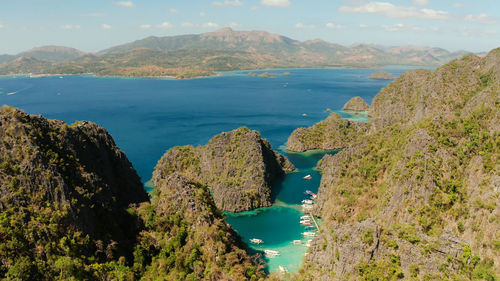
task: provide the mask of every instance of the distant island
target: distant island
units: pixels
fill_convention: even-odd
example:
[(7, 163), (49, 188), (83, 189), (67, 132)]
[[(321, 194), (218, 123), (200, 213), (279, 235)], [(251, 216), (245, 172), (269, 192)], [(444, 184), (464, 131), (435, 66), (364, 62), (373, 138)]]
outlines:
[(370, 79), (383, 80), (391, 80), (395, 78), (395, 76), (385, 71), (380, 70), (375, 72), (369, 76)]
[(276, 34), (272, 34), (264, 31), (236, 31), (229, 28), (224, 28), (217, 31), (200, 34), (160, 37), (150, 37), (114, 47), (95, 53), (85, 53), (72, 48), (56, 46), (40, 47), (14, 55), (0, 55), (0, 75), (70, 75), (91, 74), (99, 76), (146, 77), (171, 77), (179, 79), (213, 76), (218, 72), (251, 69), (300, 68), (373, 67), (384, 65), (439, 65), (469, 53), (465, 51), (451, 52), (438, 48), (408, 46), (381, 48), (366, 44), (361, 44), (347, 47), (317, 39), (302, 42)]

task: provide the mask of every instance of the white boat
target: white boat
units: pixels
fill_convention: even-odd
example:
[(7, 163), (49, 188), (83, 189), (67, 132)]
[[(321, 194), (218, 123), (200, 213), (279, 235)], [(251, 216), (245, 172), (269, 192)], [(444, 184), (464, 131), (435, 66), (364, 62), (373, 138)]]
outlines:
[(266, 250), (268, 249), (264, 250), (266, 256), (269, 257), (275, 257), (280, 255), (280, 252), (279, 251), (271, 250)]
[(312, 179), (312, 177), (309, 173), (308, 175), (307, 175), (302, 178), (308, 180)]
[(303, 215), (305, 216), (301, 216), (300, 219), (303, 220), (309, 220), (311, 217), (308, 215)]
[(313, 205), (308, 204), (304, 204), (301, 206), (305, 209), (312, 209), (313, 207)]
[(300, 240), (293, 240), (292, 244), (297, 245), (303, 244), (302, 243), (302, 241)]
[(250, 243), (255, 244), (262, 244), (263, 242), (263, 240), (255, 238), (251, 238), (253, 239), (250, 239)]
[(307, 200), (302, 200), (302, 203), (305, 204), (313, 204), (314, 202), (315, 201), (311, 200), (305, 199)]
[(299, 223), (302, 225), (310, 225), (313, 223), (309, 220), (301, 220)]
[(302, 235), (306, 237), (315, 237), (316, 235), (316, 233), (314, 232), (303, 232)]
[(279, 269), (282, 274), (284, 274), (288, 273), (288, 271), (284, 266), (280, 265), (279, 264)]

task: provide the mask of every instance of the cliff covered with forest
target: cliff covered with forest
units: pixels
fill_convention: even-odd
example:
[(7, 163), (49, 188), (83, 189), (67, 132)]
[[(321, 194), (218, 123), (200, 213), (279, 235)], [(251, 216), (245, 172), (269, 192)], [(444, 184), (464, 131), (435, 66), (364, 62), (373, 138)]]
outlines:
[(433, 71), (423, 70), (408, 71), (377, 94), (369, 110), (371, 117), (366, 134), (353, 132), (350, 143), (338, 154), (325, 156), (318, 165), (323, 174), (314, 213), (324, 219), (319, 236), (315, 239), (300, 273), (301, 279), (310, 280), (495, 280), (500, 273), (500, 159), (500, 49), (495, 49), (483, 58), (469, 55), (451, 62)]
[(282, 177), (287, 172), (292, 172), (295, 168), (286, 157), (273, 150), (268, 141), (262, 138), (258, 132), (243, 127), (235, 130), (217, 135), (210, 140), (207, 145), (198, 147), (188, 146), (175, 147), (167, 151), (160, 160), (154, 173), (153, 180), (155, 186), (161, 184), (161, 178), (165, 178), (169, 174), (177, 172), (189, 179), (209, 186), (211, 192), (218, 208), (225, 211), (238, 212), (271, 206), (271, 188), (273, 181)]

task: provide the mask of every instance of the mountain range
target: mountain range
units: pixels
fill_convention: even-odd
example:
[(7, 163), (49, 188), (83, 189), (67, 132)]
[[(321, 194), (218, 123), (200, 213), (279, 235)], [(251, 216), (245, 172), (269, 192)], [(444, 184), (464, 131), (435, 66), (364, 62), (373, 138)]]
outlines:
[(439, 65), (469, 53), (465, 51), (450, 52), (440, 48), (414, 46), (394, 47), (383, 47), (365, 44), (359, 44), (351, 46), (344, 46), (319, 39), (304, 41), (299, 41), (283, 36), (262, 31), (235, 31), (228, 27), (212, 32), (199, 34), (159, 37), (152, 36), (126, 44), (116, 46), (94, 53), (85, 53), (72, 48), (53, 46), (40, 47), (14, 55), (0, 55), (0, 75), (38, 74), (76, 74), (91, 73), (101, 76), (173, 76), (179, 78), (186, 78), (213, 75), (218, 71), (273, 68), (330, 67), (374, 67), (382, 65)]

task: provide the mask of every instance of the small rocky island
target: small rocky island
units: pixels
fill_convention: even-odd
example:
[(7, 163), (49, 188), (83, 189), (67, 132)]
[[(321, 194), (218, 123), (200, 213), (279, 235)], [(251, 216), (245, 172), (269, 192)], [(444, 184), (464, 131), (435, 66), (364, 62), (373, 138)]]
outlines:
[(265, 78), (272, 78), (278, 76), (278, 74), (274, 73), (265, 72), (260, 74), (254, 72), (250, 72), (246, 75), (251, 76)]
[(357, 111), (355, 112), (362, 111), (367, 111), (369, 107), (369, 106), (361, 97), (357, 96), (352, 98), (343, 106), (343, 110), (346, 111)]
[(383, 80), (390, 80), (395, 79), (395, 76), (390, 73), (389, 73), (385, 71), (380, 70), (373, 73), (369, 76), (370, 79)]
[(354, 122), (346, 119), (342, 119), (338, 113), (331, 113), (327, 119), (307, 128), (302, 127), (294, 130), (288, 139), (286, 147), (288, 151), (301, 152), (314, 149), (322, 149), (331, 150), (344, 148), (356, 140), (352, 137), (366, 130), (366, 123)]
[(269, 142), (261, 137), (260, 133), (244, 127), (235, 130), (217, 135), (211, 139), (207, 145), (195, 147), (191, 146), (182, 146), (170, 148), (160, 160), (153, 175), (153, 182), (155, 186), (160, 186), (167, 175), (177, 172), (192, 181), (207, 185), (213, 194), (216, 205), (221, 210), (231, 212), (240, 212), (271, 206), (271, 184), (274, 180), (295, 169), (292, 163), (284, 156), (273, 150)]

